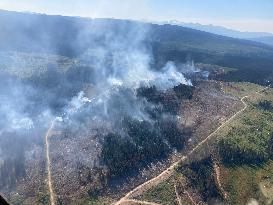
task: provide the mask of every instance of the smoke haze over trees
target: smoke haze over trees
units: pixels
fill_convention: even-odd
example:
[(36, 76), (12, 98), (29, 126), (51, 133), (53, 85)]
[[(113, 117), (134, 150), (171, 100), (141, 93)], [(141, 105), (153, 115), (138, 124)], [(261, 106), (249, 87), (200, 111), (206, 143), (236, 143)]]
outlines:
[[(101, 188), (104, 178), (117, 178), (127, 171), (137, 170), (156, 159), (161, 159), (178, 150), (182, 151), (192, 132), (178, 127), (179, 115), (182, 100), (191, 101), (196, 86), (190, 76), (197, 75), (202, 79), (210, 77), (207, 71), (199, 69), (189, 62), (217, 65), (232, 68), (230, 72), (217, 76), (218, 79), (240, 81), (249, 81), (265, 84), (272, 80), (273, 48), (259, 43), (225, 37), (172, 25), (159, 25), (125, 20), (103, 19), (88, 19), (75, 17), (52, 16), (0, 11), (0, 169), (0, 188), (10, 193), (21, 180), (29, 179), (33, 176), (27, 172), (38, 164), (44, 169), (44, 136), (52, 122), (55, 132), (52, 138), (52, 161), (71, 172), (76, 169), (84, 169), (88, 176), (84, 179), (79, 173), (80, 185), (89, 183), (96, 177), (102, 182), (97, 187)], [(266, 108), (270, 107), (266, 101), (259, 105)], [(53, 166), (53, 175), (57, 173)]]
[[(154, 68), (154, 62), (152, 50), (149, 40), (150, 26), (145, 24), (126, 21), (104, 20), (91, 21), (86, 19), (59, 17), (55, 16), (51, 18), (41, 15), (32, 15), (16, 14), (10, 19), (10, 13), (1, 11), (1, 22), (5, 22), (1, 31), (1, 50), (2, 65), (1, 79), (0, 132), (1, 136), (0, 159), (1, 185), (9, 190), (13, 188), (19, 180), (25, 177), (27, 168), (32, 162), (32, 158), (42, 155), (44, 136), (51, 122), (54, 122), (55, 127), (64, 133), (64, 140), (74, 140), (83, 136), (87, 137), (98, 135), (93, 143), (95, 149), (101, 143), (102, 155), (102, 161), (98, 164), (99, 159), (98, 150), (91, 149), (88, 153), (80, 153), (81, 157), (69, 155), (63, 156), (68, 160), (88, 167), (107, 165), (110, 171), (109, 175), (118, 175), (124, 169), (131, 168), (132, 164), (124, 165), (130, 161), (140, 165), (142, 160), (149, 160), (166, 155), (171, 149), (182, 148), (185, 140), (182, 132), (177, 129), (176, 115), (179, 99), (183, 94), (178, 95), (171, 89), (179, 85), (192, 86), (190, 81), (179, 71), (187, 69), (187, 65), (168, 62), (159, 70)], [(138, 95), (138, 88), (148, 89), (152, 86), (155, 90), (155, 95), (162, 96), (151, 101), (144, 96)], [(163, 97), (166, 92), (171, 92), (176, 104), (170, 105)], [(165, 133), (169, 131), (173, 133), (171, 137)], [(77, 150), (75, 145), (70, 149)], [(178, 143), (173, 139), (181, 139)], [(19, 69), (22, 65), (26, 69)]]

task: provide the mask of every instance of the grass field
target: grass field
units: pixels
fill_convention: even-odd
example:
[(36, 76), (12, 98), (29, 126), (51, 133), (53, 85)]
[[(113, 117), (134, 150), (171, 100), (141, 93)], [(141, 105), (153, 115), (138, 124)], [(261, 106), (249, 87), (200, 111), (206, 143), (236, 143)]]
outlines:
[(227, 167), (223, 166), (221, 167), (222, 179), (225, 189), (229, 194), (229, 200), (230, 204), (246, 204), (252, 200), (259, 202), (259, 204), (272, 204), (273, 194), (272, 190), (273, 184), (273, 161), (269, 161), (259, 166), (250, 165), (246, 165), (233, 167)]
[(144, 195), (140, 197), (141, 200), (159, 203), (161, 204), (168, 205), (175, 204), (176, 197), (175, 192), (175, 186), (174, 188), (175, 183), (175, 179), (173, 177), (169, 179), (168, 180), (161, 183), (157, 186), (147, 191)]
[[(258, 202), (260, 204), (272, 204), (273, 198), (273, 160), (265, 160), (264, 162), (256, 164), (246, 163), (242, 163), (242, 165), (235, 165), (229, 166), (222, 164), (221, 169), (223, 183), (226, 190), (229, 194), (229, 200), (230, 204), (246, 204), (252, 201)], [(273, 89), (269, 89), (248, 98), (248, 103), (249, 107), (247, 109), (240, 117), (233, 121), (227, 129), (222, 132), (220, 137), (226, 137), (231, 142), (235, 140), (237, 146), (241, 147), (245, 146), (245, 149), (259, 149), (266, 152), (266, 146), (268, 146), (268, 140), (273, 132), (273, 112), (262, 110), (257, 106), (259, 102), (266, 100), (273, 103)], [(260, 87), (253, 84), (245, 83), (234, 83), (230, 86), (224, 88), (225, 92), (238, 96), (242, 96), (261, 89)], [(244, 132), (242, 136), (241, 134), (233, 135), (229, 134), (231, 129), (243, 130)]]
[(263, 87), (259, 85), (251, 83), (241, 82), (236, 83), (234, 82), (228, 82), (223, 84), (223, 90), (224, 92), (233, 96), (240, 97), (246, 96), (256, 92), (262, 89)]

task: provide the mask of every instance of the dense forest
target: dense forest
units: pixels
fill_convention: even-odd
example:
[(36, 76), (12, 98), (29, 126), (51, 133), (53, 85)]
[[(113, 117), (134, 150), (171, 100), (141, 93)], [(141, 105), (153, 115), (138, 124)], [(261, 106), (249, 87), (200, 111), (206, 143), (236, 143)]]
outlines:
[(190, 99), (194, 88), (190, 86), (183, 85), (179, 85), (165, 93), (159, 91), (154, 87), (143, 87), (138, 90), (138, 97), (144, 97), (149, 101), (151, 101), (157, 105), (149, 112), (152, 122), (135, 120), (129, 117), (123, 119), (122, 126), (125, 132), (129, 136), (124, 137), (117, 133), (110, 133), (105, 136), (102, 148), (102, 160), (107, 165), (110, 177), (124, 175), (124, 170), (131, 170), (141, 166), (143, 166), (155, 159), (166, 157), (168, 153), (175, 149), (180, 150), (183, 148), (186, 141), (189, 136), (188, 129), (186, 134), (183, 129), (178, 128), (177, 119), (169, 114), (174, 114), (178, 112), (178, 109), (182, 99)]

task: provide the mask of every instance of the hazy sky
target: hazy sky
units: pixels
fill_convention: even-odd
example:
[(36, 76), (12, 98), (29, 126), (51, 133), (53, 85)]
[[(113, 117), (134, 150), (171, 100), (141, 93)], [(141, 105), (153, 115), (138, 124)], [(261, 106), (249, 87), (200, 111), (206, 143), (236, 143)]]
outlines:
[(273, 33), (273, 0), (0, 0), (0, 9), (23, 11), (28, 11), (51, 14), (57, 14), (73, 16), (96, 17), (109, 17), (130, 19), (153, 20), (157, 21), (176, 20), (187, 22), (196, 22), (204, 24), (210, 24), (219, 25), (243, 31), (265, 31)]

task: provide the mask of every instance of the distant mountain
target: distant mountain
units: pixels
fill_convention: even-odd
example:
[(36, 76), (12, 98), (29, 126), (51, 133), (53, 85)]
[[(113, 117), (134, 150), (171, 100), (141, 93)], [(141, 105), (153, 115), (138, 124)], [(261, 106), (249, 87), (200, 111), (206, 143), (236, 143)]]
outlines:
[(174, 25), (178, 25), (198, 30), (212, 33), (224, 36), (232, 37), (234, 38), (247, 39), (267, 44), (272, 45), (272, 40), (269, 39), (273, 38), (273, 34), (272, 33), (264, 32), (243, 32), (227, 28), (221, 26), (209, 25), (204, 25), (197, 23), (187, 23), (175, 21), (170, 21), (169, 23)]
[(260, 37), (252, 38), (248, 39), (250, 40), (263, 43), (265, 44), (272, 45), (273, 47), (273, 36), (263, 36), (265, 37)]
[[(139, 29), (143, 29), (143, 33), (146, 37), (147, 41), (154, 45), (164, 46), (168, 45), (170, 50), (184, 50), (188, 51), (192, 50), (218, 54), (233, 55), (238, 54), (246, 56), (252, 55), (256, 56), (261, 55), (273, 55), (273, 48), (247, 40), (243, 40), (217, 35), (211, 33), (189, 28), (185, 26), (167, 24), (161, 25), (149, 23), (143, 23), (129, 20), (109, 19), (93, 19), (77, 17), (71, 17), (63, 16), (15, 12), (0, 10), (0, 49), (34, 52), (49, 52), (71, 57), (75, 57), (83, 54), (86, 50), (92, 48), (93, 41), (101, 42), (102, 38), (106, 38), (109, 32), (114, 35), (116, 33), (123, 33), (126, 38), (126, 31), (131, 28)], [(256, 38), (258, 35), (249, 35), (248, 37)], [(147, 30), (149, 34), (144, 34)], [(141, 34), (142, 31), (138, 30)]]
[[(212, 64), (227, 67), (234, 68), (238, 71), (232, 73), (227, 80), (247, 81), (259, 83), (262, 83), (273, 75), (273, 47), (268, 45), (252, 41), (223, 36), (178, 25), (147, 23), (127, 20), (109, 19), (92, 19), (76, 17), (57, 16), (53, 16), (41, 14), (30, 14), (0, 10), (0, 50), (5, 51), (16, 51), (32, 53), (37, 52), (50, 53), (75, 58), (81, 57), (94, 47), (94, 42), (103, 46), (109, 35), (116, 36), (121, 36), (125, 40), (132, 37), (128, 31), (135, 30), (133, 36), (140, 35), (145, 35), (145, 41), (147, 46), (151, 49), (154, 59), (154, 68), (161, 68), (168, 61), (173, 61), (177, 63), (184, 63), (189, 60), (199, 63)], [(244, 37), (258, 37), (252, 34)]]

